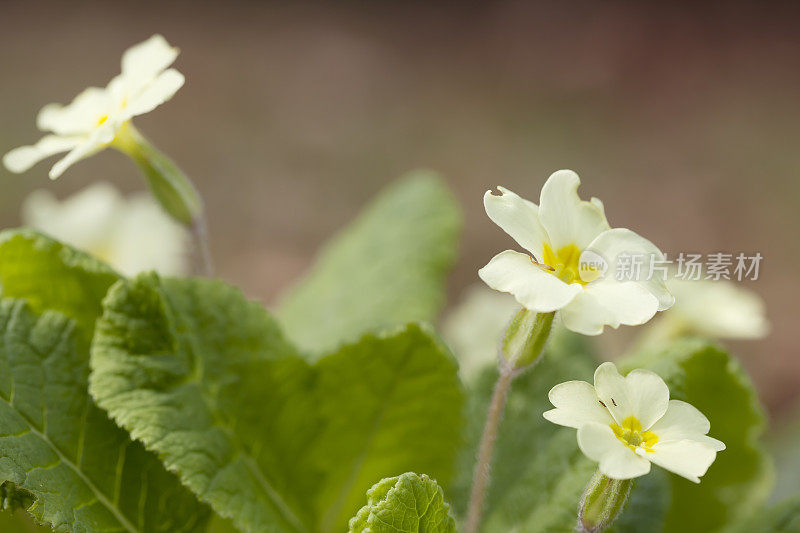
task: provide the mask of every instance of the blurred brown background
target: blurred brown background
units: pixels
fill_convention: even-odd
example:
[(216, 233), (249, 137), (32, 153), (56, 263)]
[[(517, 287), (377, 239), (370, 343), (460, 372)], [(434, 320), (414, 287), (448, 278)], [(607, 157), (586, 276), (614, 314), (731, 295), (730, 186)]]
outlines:
[[(188, 79), (174, 100), (136, 122), (141, 130), (183, 167), (204, 194), (209, 208), (213, 250), (220, 275), (268, 303), (309, 265), (317, 248), (384, 185), (408, 169), (428, 167), (443, 173), (467, 213), (462, 255), (450, 284), (454, 303), (461, 289), (477, 281), (476, 270), (510, 242), (484, 215), (480, 197), (487, 188), (502, 184), (535, 201), (544, 179), (555, 169), (572, 168), (583, 177), (582, 195), (602, 197), (612, 225), (633, 228), (670, 252), (760, 252), (765, 256), (759, 281), (746, 284), (766, 299), (773, 332), (767, 340), (734, 344), (774, 413), (786, 412), (800, 394), (800, 358), (797, 349), (800, 173), (800, 50), (799, 9), (788, 4), (672, 4), (620, 2), (499, 2), (466, 8), (405, 2), (291, 3), (1, 2), (0, 10), (0, 152), (37, 140), (34, 117), (45, 102), (67, 102), (87, 85), (103, 85), (118, 72), (121, 51), (159, 31), (183, 50), (176, 65)], [(135, 167), (111, 151), (77, 164), (53, 185), (48, 181), (46, 163), (19, 177), (0, 168), (0, 228), (19, 224), (19, 202), (34, 188), (52, 187), (62, 198), (101, 178), (129, 192), (143, 187)], [(622, 347), (629, 332), (621, 331), (602, 338), (608, 349)]]

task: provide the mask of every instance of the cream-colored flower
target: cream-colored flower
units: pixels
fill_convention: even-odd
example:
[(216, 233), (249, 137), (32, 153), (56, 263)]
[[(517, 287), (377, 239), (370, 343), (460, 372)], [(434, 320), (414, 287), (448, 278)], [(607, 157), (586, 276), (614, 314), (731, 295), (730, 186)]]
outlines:
[(668, 321), (675, 331), (717, 338), (744, 339), (757, 339), (766, 336), (769, 330), (769, 323), (765, 314), (765, 305), (760, 296), (729, 281), (721, 280), (687, 280), (675, 277), (668, 277), (667, 286), (676, 299), (675, 305), (664, 316), (663, 320)]
[(145, 270), (154, 270), (167, 275), (185, 274), (188, 268), (187, 258), (189, 243), (187, 232), (165, 214), (148, 194), (138, 194), (126, 199), (110, 184), (100, 182), (93, 185), (60, 202), (47, 190), (34, 191), (24, 202), (22, 208), (23, 223), (40, 230), (60, 240), (83, 250), (106, 262), (122, 273), (129, 276)]
[(621, 376), (613, 363), (607, 362), (600, 365), (594, 374), (594, 385), (581, 381), (570, 381), (554, 386), (548, 396), (555, 408), (542, 415), (552, 423), (577, 429), (578, 444), (583, 453), (598, 463), (601, 474), (616, 479), (628, 479), (648, 474), (652, 463), (697, 483), (714, 461), (718, 452), (725, 449), (724, 443), (707, 435), (710, 429), (710, 422), (700, 411), (686, 402), (670, 399), (667, 385), (656, 373), (640, 369), (634, 370), (625, 377)]
[[(580, 180), (574, 172), (563, 169), (551, 175), (542, 189), (539, 206), (500, 186), (500, 196), (488, 191), (483, 198), (487, 215), (529, 253), (507, 250), (497, 255), (478, 272), (482, 280), (495, 290), (511, 293), (522, 306), (536, 312), (559, 311), (563, 324), (570, 330), (587, 335), (600, 334), (606, 325), (616, 328), (621, 324), (638, 325), (649, 321), (656, 312), (669, 308), (675, 301), (666, 288), (663, 274), (657, 272), (648, 279), (650, 262), (663, 262), (663, 255), (655, 245), (628, 229), (610, 227), (605, 216), (603, 205), (597, 198), (582, 202), (577, 193)], [(619, 281), (615, 274), (623, 257), (637, 257), (641, 265), (641, 275), (635, 279)]]
[(161, 35), (154, 35), (149, 39), (128, 49), (122, 57), (122, 73), (110, 81), (106, 88), (89, 87), (81, 93), (68, 105), (48, 104), (39, 112), (36, 125), (40, 130), (52, 132), (41, 139), (34, 145), (17, 148), (7, 153), (3, 158), (4, 165), (11, 171), (17, 173), (24, 172), (43, 159), (62, 152), (69, 152), (51, 168), (49, 175), (51, 179), (56, 179), (71, 165), (102, 150), (111, 144), (122, 126), (134, 117), (151, 111), (171, 98), (184, 83), (183, 74), (169, 67), (179, 54), (177, 48), (171, 47)]

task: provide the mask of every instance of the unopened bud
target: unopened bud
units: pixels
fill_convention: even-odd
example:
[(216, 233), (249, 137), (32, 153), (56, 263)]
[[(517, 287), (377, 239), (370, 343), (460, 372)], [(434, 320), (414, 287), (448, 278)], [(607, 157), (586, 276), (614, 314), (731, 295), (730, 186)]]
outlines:
[(613, 522), (621, 511), (630, 492), (633, 483), (632, 479), (622, 480), (613, 479), (597, 472), (588, 484), (581, 501), (578, 520), (578, 529), (583, 533), (600, 533)]
[(542, 352), (550, 333), (555, 312), (539, 313), (523, 308), (513, 317), (507, 328), (502, 341), (501, 347), (502, 357), (516, 369), (524, 368), (536, 362)]

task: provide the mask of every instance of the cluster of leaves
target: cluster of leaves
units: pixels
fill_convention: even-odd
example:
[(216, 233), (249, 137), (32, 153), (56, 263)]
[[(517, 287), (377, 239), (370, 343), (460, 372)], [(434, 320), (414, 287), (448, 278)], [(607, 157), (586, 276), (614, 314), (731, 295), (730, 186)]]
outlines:
[[(161, 278), (151, 273), (127, 280), (97, 260), (42, 235), (23, 230), (0, 233), (0, 498), (3, 510), (26, 510), (37, 521), (58, 531), (147, 532), (211, 531), (280, 532), (453, 532), (466, 503), (477, 444), (495, 374), (488, 370), (477, 385), (466, 389), (459, 381), (454, 357), (426, 323), (435, 320), (443, 304), (446, 274), (455, 259), (460, 215), (452, 197), (436, 177), (422, 174), (408, 177), (384, 193), (324, 250), (310, 274), (271, 313), (218, 280)], [(720, 348), (701, 341), (687, 341), (625, 361), (624, 366), (648, 366), (667, 379), (674, 396), (690, 401), (710, 417), (714, 434), (729, 445), (699, 486), (658, 470), (639, 480), (614, 531), (725, 531), (753, 521), (775, 532), (796, 518), (797, 500), (772, 509), (761, 508), (771, 486), (770, 463), (758, 443), (764, 418), (750, 383), (736, 363)], [(514, 383), (499, 440), (483, 530), (491, 532), (573, 532), (577, 502), (595, 467), (578, 451), (573, 431), (544, 422), (548, 389), (568, 379), (589, 379), (597, 363), (584, 338), (562, 332), (553, 338), (541, 363)], [(35, 531), (37, 526), (0, 511), (1, 531)]]

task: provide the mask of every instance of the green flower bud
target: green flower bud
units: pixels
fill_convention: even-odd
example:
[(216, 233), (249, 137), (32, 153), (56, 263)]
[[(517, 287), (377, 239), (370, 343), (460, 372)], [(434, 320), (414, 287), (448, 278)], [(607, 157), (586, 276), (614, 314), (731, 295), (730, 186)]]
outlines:
[(140, 168), (146, 178), (152, 193), (167, 213), (179, 222), (189, 227), (193, 226), (201, 217), (203, 209), (202, 201), (196, 189), (191, 181), (169, 157), (159, 151), (148, 142), (131, 123), (127, 121), (119, 130), (113, 142), (112, 146), (132, 158)]
[(609, 478), (598, 471), (589, 482), (582, 498), (579, 511), (578, 524), (579, 531), (586, 533), (599, 533), (609, 526), (616, 518), (623, 508), (633, 483), (631, 479), (621, 480)]
[(539, 313), (522, 308), (513, 318), (509, 324), (502, 340), (501, 348), (502, 356), (516, 369), (524, 368), (536, 362), (541, 354), (548, 338), (550, 333), (555, 312)]

